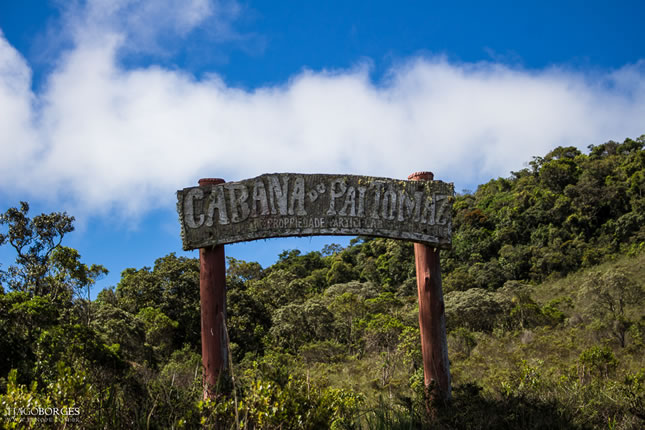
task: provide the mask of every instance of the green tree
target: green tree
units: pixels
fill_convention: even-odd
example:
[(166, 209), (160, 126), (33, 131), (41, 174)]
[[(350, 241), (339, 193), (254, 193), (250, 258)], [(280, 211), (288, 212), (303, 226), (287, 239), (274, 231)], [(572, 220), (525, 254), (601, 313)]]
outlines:
[(155, 356), (155, 361), (162, 361), (169, 356), (173, 349), (174, 332), (178, 327), (178, 323), (170, 318), (158, 309), (149, 307), (140, 310), (136, 317), (142, 322), (145, 329), (145, 340), (147, 345), (150, 345)]
[(136, 362), (142, 362), (148, 354), (145, 344), (146, 338), (146, 327), (143, 321), (132, 314), (112, 304), (103, 302), (97, 305), (92, 323), (92, 328), (100, 335), (98, 336), (106, 345), (117, 344), (120, 346), (120, 352), (124, 359)]
[(271, 326), (271, 316), (266, 305), (254, 295), (250, 293), (246, 283), (238, 282), (231, 282), (227, 287), (227, 324), (228, 332), (231, 343), (231, 349), (234, 360), (240, 360), (248, 353), (261, 354), (264, 349), (263, 339)]
[(574, 147), (558, 147), (546, 155), (540, 169), (539, 173), (540, 181), (544, 183), (546, 187), (555, 192), (560, 192), (568, 185), (576, 182), (579, 171), (575, 158), (582, 153)]
[(95, 264), (88, 266), (81, 262), (81, 257), (79, 252), (75, 249), (63, 246), (59, 246), (51, 253), (51, 268), (44, 281), (50, 286), (47, 289), (52, 300), (57, 302), (60, 295), (66, 295), (76, 297), (76, 304), (80, 309), (84, 323), (90, 324), (92, 316), (91, 293), (91, 289), (95, 284), (97, 280), (106, 275), (108, 271), (104, 266)]
[(616, 369), (618, 362), (613, 352), (610, 347), (606, 346), (601, 347), (596, 345), (583, 351), (580, 355), (578, 361), (578, 376), (582, 384), (589, 382), (592, 377), (608, 378), (612, 372)]
[(453, 291), (446, 293), (444, 297), (446, 314), (446, 321), (448, 332), (461, 326), (470, 330), (488, 332), (498, 325), (503, 318), (509, 306), (508, 300), (495, 293), (479, 288), (472, 288), (465, 291)]
[(281, 307), (294, 302), (302, 302), (311, 290), (311, 285), (305, 280), (299, 277), (290, 271), (285, 269), (274, 270), (272, 269), (267, 276), (249, 283), (248, 291), (255, 299), (262, 303), (272, 312)]
[(401, 321), (395, 317), (387, 314), (378, 313), (370, 315), (365, 328), (366, 348), (371, 351), (384, 351), (391, 352), (395, 350), (398, 344), (400, 335), (405, 327)]
[(260, 264), (256, 262), (249, 262), (231, 257), (226, 257), (227, 261), (227, 283), (236, 282), (246, 282), (252, 280), (260, 279), (263, 275), (263, 270)]
[(20, 378), (25, 378), (26, 383), (33, 375), (36, 358), (35, 347), (42, 331), (58, 324), (58, 314), (60, 310), (56, 304), (44, 297), (32, 296), (26, 291), (14, 291), (0, 295), (0, 346), (2, 350), (0, 357), (0, 377), (4, 377), (12, 369), (18, 369)]
[(162, 300), (162, 286), (158, 279), (152, 271), (150, 267), (144, 267), (141, 269), (127, 268), (122, 272), (120, 280), (116, 287), (115, 293), (118, 299), (120, 307), (132, 314), (136, 314), (142, 309), (146, 307), (155, 307), (159, 306)]
[(18, 291), (25, 291), (35, 295), (44, 295), (50, 293), (51, 286), (44, 282), (44, 278), (49, 271), (53, 263), (50, 257), (53, 251), (59, 247), (65, 234), (74, 230), (73, 225), (74, 217), (69, 216), (64, 212), (38, 215), (32, 218), (28, 218), (29, 204), (21, 201), (20, 208), (9, 208), (5, 213), (0, 215), (0, 226), (7, 226), (7, 233), (0, 233), (0, 246), (8, 243), (13, 247), (17, 255), (15, 265), (10, 266), (5, 276), (11, 289)]
[[(177, 348), (187, 342), (193, 345), (198, 345), (200, 341), (199, 266), (199, 261), (193, 258), (179, 257), (172, 253), (156, 260), (153, 268), (145, 267), (140, 269), (128, 268), (124, 270), (114, 293), (119, 306), (134, 316), (146, 307), (157, 308), (172, 320), (177, 322), (178, 326), (173, 339), (174, 344)], [(100, 298), (105, 299), (108, 293)]]
[(199, 271), (199, 260), (195, 258), (179, 257), (171, 253), (156, 260), (153, 269), (153, 274), (158, 280), (161, 290), (159, 309), (172, 320), (178, 323), (174, 336), (173, 343), (175, 347), (180, 347), (186, 343), (194, 346), (199, 345), (201, 337), (200, 302)]
[(339, 336), (339, 340), (349, 345), (351, 351), (355, 350), (358, 339), (356, 332), (356, 322), (366, 314), (366, 308), (364, 298), (352, 292), (348, 291), (335, 296), (329, 305), (329, 310), (333, 313), (335, 320), (336, 330)]
[(321, 300), (317, 298), (312, 298), (303, 303), (291, 303), (277, 310), (273, 316), (272, 326), (269, 332), (272, 338), (273, 342), (281, 346), (289, 348), (291, 352), (297, 352), (300, 346), (310, 342), (324, 340), (332, 335), (334, 317)]
[(595, 321), (599, 329), (605, 331), (618, 342), (621, 347), (626, 347), (628, 331), (636, 322), (630, 314), (630, 309), (645, 303), (645, 293), (642, 287), (622, 272), (616, 270), (612, 270), (604, 273), (598, 272), (589, 274), (581, 289), (581, 295), (589, 302), (592, 315), (595, 315)]
[(323, 257), (321, 253), (317, 251), (313, 251), (303, 255), (299, 250), (286, 250), (279, 254), (279, 259), (271, 268), (270, 272), (281, 270), (289, 272), (299, 278), (306, 278), (313, 270), (327, 267), (327, 260)]
[(352, 265), (346, 262), (341, 259), (335, 259), (326, 275), (327, 284), (330, 285), (344, 283), (357, 279), (358, 275), (354, 269)]

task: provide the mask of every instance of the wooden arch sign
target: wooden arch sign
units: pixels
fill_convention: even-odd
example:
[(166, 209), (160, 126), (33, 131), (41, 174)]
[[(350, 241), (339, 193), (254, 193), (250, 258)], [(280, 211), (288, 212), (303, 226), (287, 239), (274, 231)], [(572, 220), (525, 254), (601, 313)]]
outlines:
[(226, 326), (225, 244), (277, 237), (319, 235), (362, 235), (414, 241), (419, 307), (419, 321), (426, 388), (433, 387), (429, 397), (450, 398), (451, 388), (439, 254), (439, 249), (449, 248), (451, 244), (451, 216), (454, 193), (453, 184), (434, 180), (431, 172), (420, 172), (409, 176), (408, 181), (368, 176), (280, 173), (262, 175), (251, 179), (227, 183), (221, 179), (201, 179), (198, 186), (177, 191), (178, 207), (184, 250), (200, 249), (200, 291), (202, 354), (205, 399), (216, 397), (222, 386), (222, 377), (228, 369), (228, 354)]
[(177, 192), (184, 250), (259, 239), (290, 236), (327, 235), (363, 235), (415, 241), (439, 248), (449, 248), (451, 241), (451, 212), (454, 190), (453, 184), (439, 181), (408, 181), (364, 176), (284, 173), (280, 174), (267, 174), (241, 181), (186, 188)]

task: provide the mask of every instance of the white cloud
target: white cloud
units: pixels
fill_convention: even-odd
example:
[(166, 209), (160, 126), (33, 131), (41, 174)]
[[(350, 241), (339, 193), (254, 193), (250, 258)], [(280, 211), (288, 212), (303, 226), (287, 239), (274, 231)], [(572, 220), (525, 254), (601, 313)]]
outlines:
[(224, 43), (239, 42), (243, 48), (254, 44), (261, 46), (261, 40), (253, 35), (243, 34), (236, 31), (233, 24), (242, 16), (243, 7), (235, 0), (72, 0), (63, 2), (58, 2), (61, 10), (61, 18), (55, 26), (56, 30), (48, 33), (47, 42), (43, 43), (45, 51), (57, 51), (70, 44), (77, 47), (87, 45), (102, 45), (106, 37), (120, 39), (119, 53), (121, 58), (133, 59), (142, 54), (155, 56), (159, 58), (170, 58), (181, 49), (182, 45), (190, 35), (198, 32), (208, 42), (200, 54), (211, 58), (212, 45)]
[[(89, 29), (87, 22), (110, 23), (107, 30), (94, 32), (94, 36), (82, 39), (61, 58), (42, 91), (34, 95), (30, 89), (30, 70), (24, 59), (0, 36), (0, 191), (36, 192), (41, 199), (56, 198), (82, 212), (140, 215), (149, 209), (174, 205), (174, 190), (195, 184), (199, 177), (220, 176), (231, 181), (274, 171), (349, 173), (404, 178), (413, 171), (433, 170), (437, 178), (466, 186), (517, 170), (534, 155), (543, 155), (557, 145), (573, 145), (581, 148), (608, 140), (642, 135), (645, 115), (645, 68), (642, 62), (602, 75), (553, 68), (533, 72), (494, 63), (457, 64), (440, 57), (416, 58), (391, 70), (386, 81), (374, 84), (366, 66), (335, 72), (302, 71), (284, 85), (263, 87), (252, 91), (231, 88), (214, 75), (198, 81), (189, 74), (158, 67), (123, 69), (117, 55), (132, 40), (155, 40), (152, 36), (131, 33), (152, 3), (128, 1), (97, 1), (90, 2), (80, 29)], [(176, 22), (160, 22), (161, 29), (172, 25), (175, 32), (189, 31), (215, 12), (210, 3), (194, 0)], [(125, 9), (131, 11), (130, 22), (117, 27)]]
[(0, 30), (0, 171), (1, 189), (16, 182), (23, 183), (24, 169), (30, 169), (38, 154), (38, 144), (37, 129), (34, 124), (34, 106), (35, 98), (30, 90), (31, 78), (31, 72), (27, 64), (17, 51), (8, 44)]

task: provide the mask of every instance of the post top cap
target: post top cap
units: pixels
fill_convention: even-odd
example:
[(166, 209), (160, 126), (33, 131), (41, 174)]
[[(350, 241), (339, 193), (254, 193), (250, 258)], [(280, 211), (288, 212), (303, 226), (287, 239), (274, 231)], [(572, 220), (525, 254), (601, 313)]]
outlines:
[(420, 172), (416, 172), (408, 176), (408, 180), (433, 180), (434, 176), (433, 172), (427, 171), (422, 171)]
[(214, 185), (223, 183), (227, 182), (224, 179), (220, 178), (200, 178), (198, 182), (199, 186), (203, 186)]

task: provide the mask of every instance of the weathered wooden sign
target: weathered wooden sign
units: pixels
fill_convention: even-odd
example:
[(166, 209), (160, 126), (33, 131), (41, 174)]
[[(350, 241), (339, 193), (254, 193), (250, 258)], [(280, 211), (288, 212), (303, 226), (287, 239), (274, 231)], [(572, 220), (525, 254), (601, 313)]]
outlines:
[(178, 191), (178, 210), (182, 228), (183, 248), (187, 250), (229, 243), (276, 237), (316, 235), (361, 235), (410, 240), (441, 248), (449, 248), (451, 243), (451, 210), (454, 193), (453, 184), (439, 181), (410, 181), (351, 175), (305, 174), (283, 173), (263, 175), (242, 181), (187, 188)]

